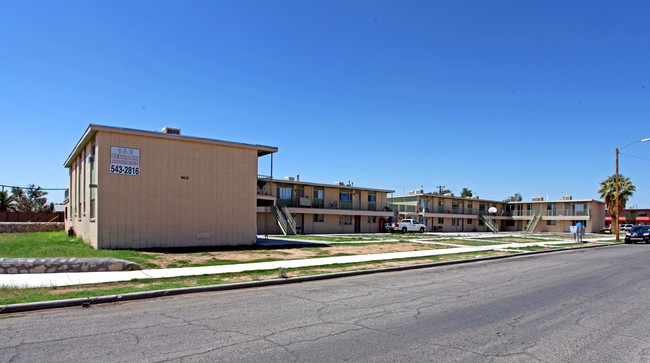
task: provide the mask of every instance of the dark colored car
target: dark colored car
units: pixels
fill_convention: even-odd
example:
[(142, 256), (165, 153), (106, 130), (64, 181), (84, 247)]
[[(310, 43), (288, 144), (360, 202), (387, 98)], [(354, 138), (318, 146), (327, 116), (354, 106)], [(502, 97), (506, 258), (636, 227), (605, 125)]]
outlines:
[(650, 226), (642, 225), (638, 225), (631, 228), (626, 234), (625, 239), (625, 243), (634, 243), (642, 241), (646, 243), (650, 243)]

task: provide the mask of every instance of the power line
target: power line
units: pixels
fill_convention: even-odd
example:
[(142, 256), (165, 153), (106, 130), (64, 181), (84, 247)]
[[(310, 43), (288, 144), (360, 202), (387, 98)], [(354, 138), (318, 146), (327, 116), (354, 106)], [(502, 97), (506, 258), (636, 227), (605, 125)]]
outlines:
[[(23, 187), (12, 185), (6, 185), (0, 184), (0, 188), (1, 186), (4, 190), (5, 187), (10, 188), (17, 188), (27, 190), (36, 189), (40, 187), (33, 187), (35, 188), (27, 187)], [(48, 191), (46, 190), (55, 191), (64, 191), (68, 189), (69, 188), (42, 188), (42, 187), (39, 189), (43, 190)]]
[(638, 159), (649, 161), (650, 161), (650, 159), (646, 158), (633, 155), (621, 153), (619, 151), (619, 155), (623, 155)]

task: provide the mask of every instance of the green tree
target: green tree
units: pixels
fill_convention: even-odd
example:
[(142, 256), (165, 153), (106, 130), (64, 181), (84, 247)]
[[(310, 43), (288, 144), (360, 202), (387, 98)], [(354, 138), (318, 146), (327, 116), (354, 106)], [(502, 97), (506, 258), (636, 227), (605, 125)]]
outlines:
[(636, 189), (629, 178), (619, 174), (619, 181), (618, 185), (619, 189), (619, 207), (616, 211), (616, 175), (613, 175), (600, 182), (600, 187), (597, 193), (600, 193), (600, 197), (604, 200), (607, 210), (612, 217), (612, 232), (618, 231), (619, 227), (619, 216), (621, 211), (625, 209), (626, 204), (628, 200), (634, 193)]
[(523, 200), (523, 199), (520, 193), (516, 193), (512, 196), (510, 196), (502, 201), (506, 202), (519, 202)]
[(637, 214), (637, 212), (628, 212), (626, 218), (626, 223), (632, 224), (636, 224)]
[(15, 202), (15, 198), (13, 194), (10, 195), (8, 190), (4, 190), (0, 191), (0, 212), (3, 212), (14, 211)]
[(15, 199), (15, 211), (22, 212), (43, 212), (47, 210), (47, 198), (44, 197), (48, 192), (43, 191), (41, 187), (36, 187), (33, 183), (26, 188), (27, 191), (17, 187), (12, 187), (12, 195)]
[(473, 196), (473, 192), (467, 188), (463, 188), (460, 194), (461, 197), (468, 198)]

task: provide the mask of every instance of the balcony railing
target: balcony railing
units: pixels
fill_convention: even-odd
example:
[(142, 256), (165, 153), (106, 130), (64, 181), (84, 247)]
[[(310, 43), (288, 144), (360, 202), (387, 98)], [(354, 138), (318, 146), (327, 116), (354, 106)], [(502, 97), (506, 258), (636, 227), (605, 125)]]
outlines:
[(581, 210), (566, 209), (562, 210), (547, 210), (546, 213), (547, 216), (589, 216), (590, 214), (589, 210)]
[(324, 209), (362, 210), (366, 210), (375, 211), (379, 210), (383, 211), (388, 210), (388, 205), (369, 201), (367, 206), (363, 208), (360, 206), (357, 207), (352, 201), (345, 201), (302, 197), (298, 198), (294, 198), (288, 199), (277, 199), (277, 206), (280, 207), (284, 206), (289, 207), (305, 208)]
[[(486, 209), (481, 210), (466, 208), (458, 208), (438, 206), (432, 209), (430, 208), (425, 208), (417, 207), (417, 213), (436, 213), (473, 215), (506, 216), (518, 216), (529, 217), (539, 213), (532, 210), (499, 210), (496, 214), (488, 213)], [(548, 210), (542, 213), (547, 216), (590, 216), (590, 211), (586, 210), (562, 209), (564, 210)], [(401, 212), (415, 212), (416, 207), (412, 206), (396, 205), (397, 210)]]

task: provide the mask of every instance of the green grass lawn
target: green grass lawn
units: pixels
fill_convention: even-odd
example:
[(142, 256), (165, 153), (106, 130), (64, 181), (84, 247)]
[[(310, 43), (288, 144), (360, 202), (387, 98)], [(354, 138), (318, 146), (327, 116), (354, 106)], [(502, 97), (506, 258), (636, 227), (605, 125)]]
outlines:
[(138, 251), (130, 250), (96, 250), (91, 247), (76, 237), (70, 237), (63, 231), (57, 232), (44, 232), (0, 234), (0, 257), (12, 258), (61, 257), (102, 258), (111, 257), (128, 260), (136, 263), (143, 267), (155, 267), (157, 266), (149, 261), (155, 260), (155, 256), (148, 255)]

